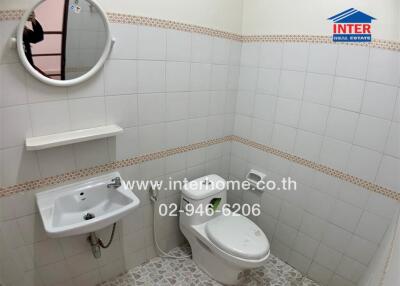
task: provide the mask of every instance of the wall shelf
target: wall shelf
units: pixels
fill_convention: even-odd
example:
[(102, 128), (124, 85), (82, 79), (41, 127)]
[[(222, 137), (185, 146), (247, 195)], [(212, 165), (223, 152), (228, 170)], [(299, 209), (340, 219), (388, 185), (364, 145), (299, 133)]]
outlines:
[(32, 137), (26, 138), (26, 149), (30, 151), (37, 150), (41, 150), (49, 148), (82, 142), (115, 136), (123, 132), (123, 128), (117, 125), (108, 125), (94, 128), (78, 130), (48, 135), (44, 136)]

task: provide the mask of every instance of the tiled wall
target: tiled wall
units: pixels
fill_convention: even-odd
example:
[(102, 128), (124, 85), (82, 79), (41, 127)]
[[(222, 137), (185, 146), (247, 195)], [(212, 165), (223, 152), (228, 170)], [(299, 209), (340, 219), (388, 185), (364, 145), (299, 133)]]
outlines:
[[(0, 133), (0, 181), (2, 186), (8, 186), (34, 179), (43, 178), (70, 171), (133, 157), (139, 155), (222, 137), (232, 133), (241, 43), (198, 34), (127, 24), (111, 24), (111, 31), (117, 42), (103, 71), (86, 83), (70, 88), (51, 87), (40, 83), (27, 74), (19, 63), (15, 52), (7, 47), (7, 39), (17, 25), (17, 21), (1, 21), (0, 26), (1, 36)], [(138, 264), (155, 255), (152, 239), (152, 209), (147, 194), (136, 192), (141, 199), (141, 207), (119, 224), (118, 234), (111, 248), (103, 252), (103, 258), (97, 261), (93, 258), (84, 236), (56, 239), (47, 238), (35, 206), (34, 198), (35, 190), (0, 198), (0, 277), (7, 286), (43, 285), (47, 286), (94, 285)], [(228, 175), (230, 143), (226, 142), (124, 168), (119, 170), (125, 179), (182, 177), (194, 178), (210, 173), (217, 173), (224, 177)], [(23, 146), (25, 136), (35, 136), (76, 129), (99, 126), (113, 122), (124, 127), (124, 133), (114, 138), (99, 140), (35, 152), (27, 152)], [(176, 218), (159, 218), (158, 227), (161, 245), (166, 250), (182, 242)], [(173, 191), (161, 195), (163, 201), (178, 202), (179, 192)], [(110, 228), (101, 232), (101, 237), (107, 240), (110, 234)]]
[[(400, 100), (399, 95), (400, 73), (400, 56), (398, 52), (372, 48), (341, 45), (297, 43), (243, 43), (238, 94), (235, 121), (234, 134), (282, 150), (400, 192)], [(254, 219), (265, 231), (272, 242), (272, 252), (323, 285), (335, 286), (356, 285), (370, 261), (387, 228), (394, 211), (399, 206), (396, 202), (352, 184), (275, 156), (235, 142), (232, 148), (230, 176), (242, 179), (249, 168), (257, 168), (267, 172), (270, 178), (278, 179), (284, 176), (290, 176), (298, 181), (298, 190), (294, 192), (243, 192), (231, 193), (230, 200), (240, 202), (260, 202), (262, 207), (262, 216)]]

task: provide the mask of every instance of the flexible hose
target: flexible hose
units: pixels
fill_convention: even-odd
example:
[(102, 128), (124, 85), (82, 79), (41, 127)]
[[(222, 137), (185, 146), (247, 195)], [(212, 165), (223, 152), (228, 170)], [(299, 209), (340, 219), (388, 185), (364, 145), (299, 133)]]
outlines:
[(178, 259), (191, 258), (191, 254), (183, 256), (174, 256), (167, 253), (162, 250), (159, 245), (157, 241), (156, 221), (157, 211), (157, 201), (158, 201), (157, 197), (153, 195), (152, 197), (151, 195), (151, 200), (153, 204), (153, 235), (154, 243), (158, 251), (162, 254), (161, 258), (176, 259)]
[(102, 247), (104, 249), (108, 248), (111, 244), (113, 240), (115, 232), (116, 226), (116, 222), (115, 224), (114, 222), (113, 227), (111, 235), (109, 242), (105, 245), (104, 244), (101, 239), (98, 239), (98, 242), (101, 248)]

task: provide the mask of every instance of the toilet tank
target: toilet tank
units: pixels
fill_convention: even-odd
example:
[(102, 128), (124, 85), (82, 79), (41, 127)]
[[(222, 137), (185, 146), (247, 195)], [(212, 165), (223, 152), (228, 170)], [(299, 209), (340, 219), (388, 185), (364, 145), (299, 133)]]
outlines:
[[(226, 204), (227, 199), (226, 182), (222, 177), (212, 174), (194, 180), (184, 185), (182, 189), (180, 208), (180, 224), (187, 226), (201, 224), (222, 213), (222, 208), (224, 204)], [(210, 215), (211, 212), (206, 213), (208, 208), (212, 208), (214, 210), (214, 214)]]

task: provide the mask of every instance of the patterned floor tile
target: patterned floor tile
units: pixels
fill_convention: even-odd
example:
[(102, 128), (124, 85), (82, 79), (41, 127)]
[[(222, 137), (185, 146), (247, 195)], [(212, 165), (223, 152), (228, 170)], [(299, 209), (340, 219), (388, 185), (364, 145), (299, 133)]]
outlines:
[[(172, 286), (221, 286), (221, 284), (215, 281), (197, 267), (193, 260), (186, 258), (178, 259), (169, 259), (157, 257), (144, 264), (138, 266), (113, 280), (100, 284), (102, 286)], [(301, 273), (271, 254), (265, 266), (248, 271), (243, 286), (320, 286), (307, 278), (303, 277)], [(184, 256), (188, 254), (191, 249), (186, 246), (173, 249), (168, 253), (177, 256)]]

